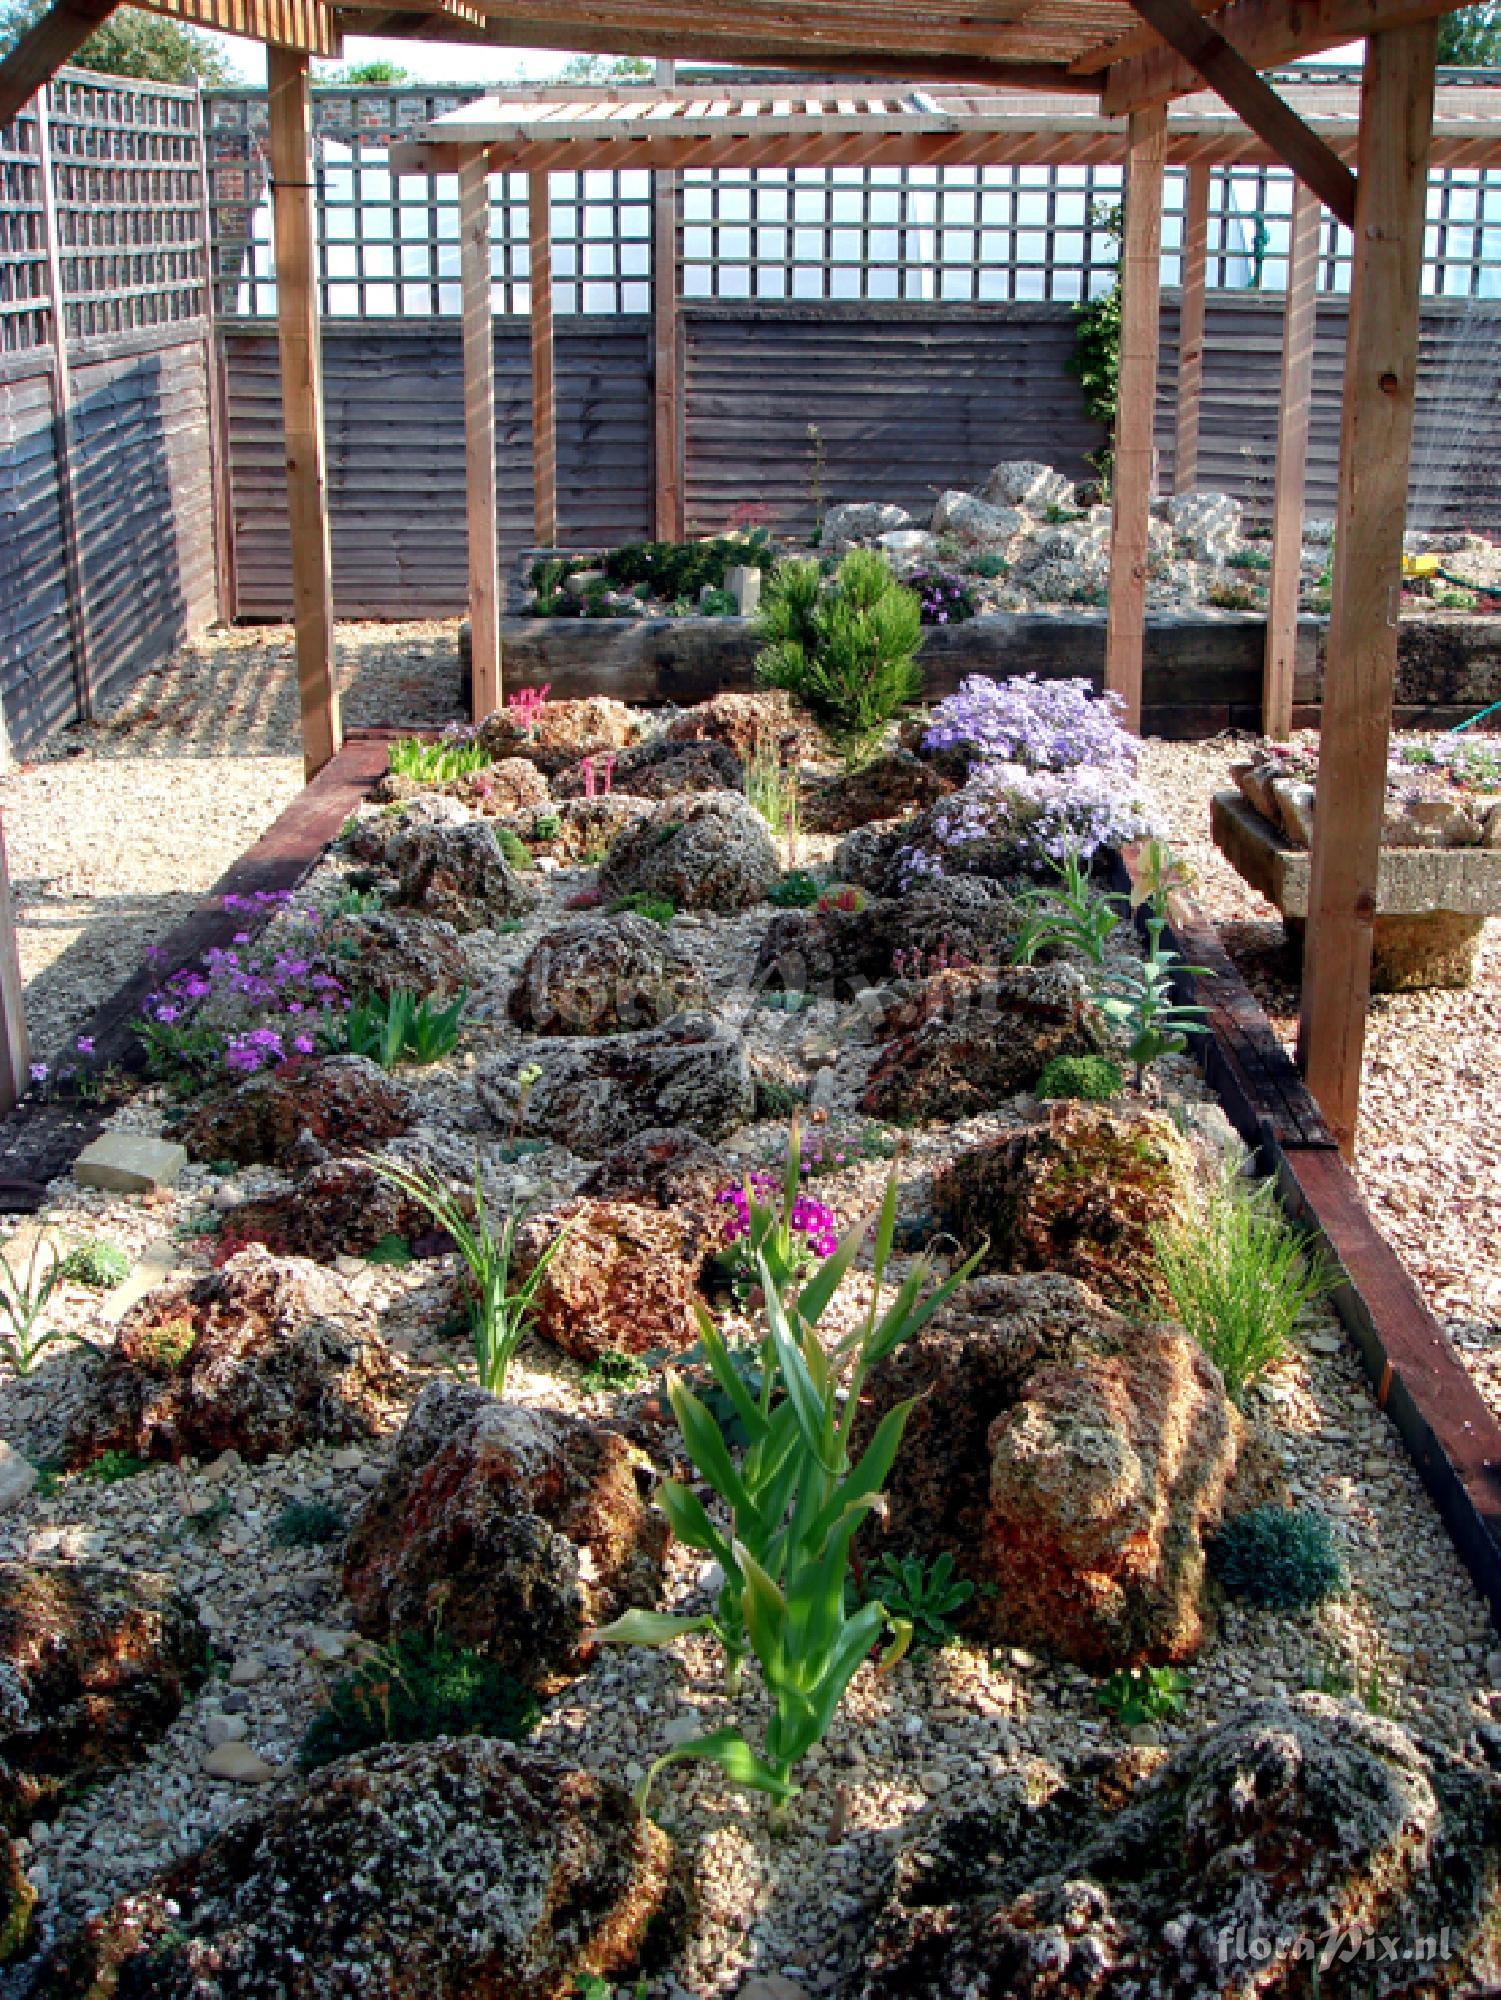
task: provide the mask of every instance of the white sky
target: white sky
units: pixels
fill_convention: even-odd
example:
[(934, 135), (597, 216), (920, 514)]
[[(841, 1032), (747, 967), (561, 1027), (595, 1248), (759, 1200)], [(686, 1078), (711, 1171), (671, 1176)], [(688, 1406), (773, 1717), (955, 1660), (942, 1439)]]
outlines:
[[(347, 36), (343, 62), (350, 67), (381, 58), (399, 64), (420, 81), (437, 84), (478, 84), (537, 81), (556, 76), (569, 58), (565, 52), (528, 50), (492, 50), (464, 44), (438, 44), (391, 39)], [(265, 58), (262, 44), (237, 37), (214, 36), (239, 82), (265, 86)], [(1310, 60), (1338, 64), (1363, 62), (1364, 44), (1357, 42)]]

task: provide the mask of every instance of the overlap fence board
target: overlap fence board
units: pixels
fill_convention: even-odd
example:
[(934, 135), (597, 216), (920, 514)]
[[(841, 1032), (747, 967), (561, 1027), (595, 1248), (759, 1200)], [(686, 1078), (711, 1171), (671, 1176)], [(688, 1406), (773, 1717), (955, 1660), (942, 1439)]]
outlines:
[[(345, 616), (434, 617), (462, 612), (467, 590), (461, 341), (457, 325), (341, 327), (328, 325), (323, 344), (330, 513), (336, 607)], [(651, 532), (649, 330), (646, 319), (601, 317), (558, 321), (557, 368), (560, 517), (567, 539), (587, 546), (644, 538)], [(224, 333), (229, 383), (229, 452), (233, 493), (238, 617), (284, 617), (290, 590), (278, 366), (274, 337), (232, 328)], [(495, 330), (497, 483), (501, 557), (507, 562), (532, 541), (530, 373), (525, 328), (498, 322)]]

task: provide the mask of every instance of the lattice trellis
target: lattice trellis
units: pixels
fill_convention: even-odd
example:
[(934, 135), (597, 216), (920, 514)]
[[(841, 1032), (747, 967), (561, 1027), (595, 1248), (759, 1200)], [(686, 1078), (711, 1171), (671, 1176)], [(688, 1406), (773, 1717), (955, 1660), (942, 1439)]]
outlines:
[(33, 107), (29, 105), (8, 127), (0, 127), (0, 353), (25, 352), (47, 345), (53, 337), (37, 123)]
[(200, 112), (195, 91), (76, 74), (59, 78), (52, 86), (51, 140), (60, 263), (69, 337), (113, 334), (200, 317), (205, 305)]

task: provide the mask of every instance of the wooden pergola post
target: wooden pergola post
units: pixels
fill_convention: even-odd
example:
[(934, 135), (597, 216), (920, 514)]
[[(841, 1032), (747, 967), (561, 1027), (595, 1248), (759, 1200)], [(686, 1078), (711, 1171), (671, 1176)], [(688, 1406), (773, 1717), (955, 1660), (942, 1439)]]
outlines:
[(1125, 723), (1134, 730), (1140, 727), (1159, 325), (1162, 196), (1166, 145), (1166, 107), (1161, 104), (1130, 113), (1122, 248), (1120, 357), (1112, 482), (1112, 540), (1104, 686), (1123, 697)]
[(529, 274), (533, 447), (534, 531), (536, 542), (543, 547), (555, 547), (558, 538), (553, 281), (550, 205), (550, 175), (544, 171), (529, 175)]
[(343, 739), (334, 658), (332, 588), (321, 373), (308, 53), (267, 46), (268, 90), (279, 343), (297, 659), (305, 770), (309, 779), (335, 755)]
[(8, 1113), (29, 1087), (30, 1046), (25, 1015), (15, 909), (4, 843), (3, 824), (0, 820), (0, 1115)]
[(471, 713), (476, 722), (496, 711), (502, 702), (495, 429), (495, 384), (489, 174), (487, 154), (477, 147), (466, 155), (459, 169), (468, 598), (471, 645)]
[(1208, 252), (1210, 167), (1196, 163), (1187, 169), (1182, 245), (1173, 491), (1181, 495), (1197, 490), (1198, 468)]
[(1397, 648), (1402, 556), (1419, 343), (1420, 287), (1433, 108), (1436, 26), (1431, 19), (1369, 36), (1362, 84), (1357, 206), (1345, 371), (1335, 552), (1298, 1052), (1308, 1083), (1344, 1152), (1352, 1152), (1358, 1114)]
[(1302, 536), (1316, 316), (1316, 278), (1322, 219), (1322, 206), (1303, 181), (1295, 181), (1290, 235), (1276, 455), (1272, 547), (1264, 671), (1263, 730), (1279, 741), (1291, 733), (1301, 577)]
[[(654, 533), (658, 540), (681, 541), (685, 533), (682, 388), (678, 267), (678, 224), (679, 176), (671, 170), (654, 169), (652, 180), (652, 271), (654, 467)], [(663, 89), (674, 86), (676, 65), (668, 60), (656, 64), (656, 84)]]

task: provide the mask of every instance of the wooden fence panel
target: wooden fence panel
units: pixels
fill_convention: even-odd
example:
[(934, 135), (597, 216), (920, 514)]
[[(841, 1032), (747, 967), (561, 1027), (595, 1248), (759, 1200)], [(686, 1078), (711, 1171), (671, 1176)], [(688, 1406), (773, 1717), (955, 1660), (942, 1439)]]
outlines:
[[(330, 322), (323, 341), (329, 491), (336, 611), (347, 617), (441, 617), (464, 610), (467, 586), (461, 342), (458, 325), (346, 326)], [(642, 317), (558, 321), (557, 360), (559, 503), (562, 532), (571, 543), (608, 545), (650, 534), (649, 322)], [(270, 335), (232, 327), (224, 332), (229, 381), (229, 443), (235, 532), (236, 616), (253, 619), (285, 617), (290, 598), (277, 350)], [(532, 541), (530, 374), (525, 324), (496, 325), (496, 414), (500, 547), (507, 562)]]
[(75, 690), (67, 604), (65, 548), (53, 413), (51, 371), (0, 378), (0, 689), (10, 747), (21, 750), (73, 715)]

